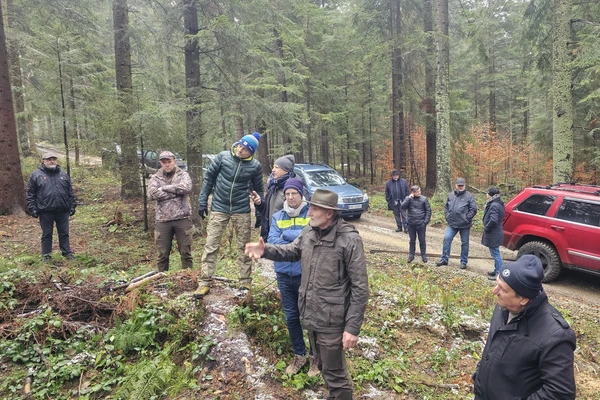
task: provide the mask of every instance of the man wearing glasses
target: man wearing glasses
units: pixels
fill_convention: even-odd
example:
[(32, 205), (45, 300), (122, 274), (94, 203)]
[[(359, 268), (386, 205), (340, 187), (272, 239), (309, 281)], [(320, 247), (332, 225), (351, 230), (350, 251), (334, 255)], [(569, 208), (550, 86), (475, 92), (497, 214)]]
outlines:
[(449, 193), (444, 207), (445, 217), (448, 224), (444, 236), (442, 254), (441, 259), (436, 262), (436, 266), (444, 266), (448, 265), (451, 249), (452, 242), (457, 233), (460, 233), (461, 242), (460, 265), (460, 269), (467, 269), (469, 246), (470, 229), (472, 225), (472, 221), (477, 212), (476, 203), (473, 194), (466, 190), (466, 182), (464, 178), (458, 178), (455, 183), (456, 190)]

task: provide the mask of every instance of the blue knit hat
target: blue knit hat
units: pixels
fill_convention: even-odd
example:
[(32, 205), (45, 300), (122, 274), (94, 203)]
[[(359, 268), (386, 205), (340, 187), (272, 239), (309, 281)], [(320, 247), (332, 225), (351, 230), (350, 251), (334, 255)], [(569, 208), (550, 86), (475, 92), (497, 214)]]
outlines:
[(261, 136), (258, 132), (255, 132), (250, 135), (246, 135), (241, 138), (238, 142), (234, 143), (234, 147), (236, 145), (241, 145), (245, 147), (251, 154), (254, 154), (256, 150), (258, 147)]
[(283, 193), (285, 194), (286, 190), (290, 188), (297, 190), (302, 196), (303, 194), (303, 183), (297, 178), (288, 178), (286, 182), (283, 189)]

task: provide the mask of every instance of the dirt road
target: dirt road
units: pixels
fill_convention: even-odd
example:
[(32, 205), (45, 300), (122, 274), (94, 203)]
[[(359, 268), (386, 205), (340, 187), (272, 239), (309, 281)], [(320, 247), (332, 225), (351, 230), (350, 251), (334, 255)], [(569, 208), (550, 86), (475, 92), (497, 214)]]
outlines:
[[(384, 217), (366, 213), (361, 219), (349, 221), (356, 226), (365, 243), (365, 248), (371, 252), (387, 252), (406, 257), (408, 252), (408, 235), (404, 233), (395, 233), (396, 225), (393, 217)], [(547, 292), (552, 296), (564, 298), (573, 301), (583, 301), (600, 311), (598, 307), (600, 303), (600, 277), (573, 271), (565, 270), (556, 281), (544, 285)], [(459, 270), (460, 236), (456, 236), (452, 244), (452, 252), (449, 266), (439, 268), (447, 269), (453, 273), (477, 274), (487, 276), (487, 271), (493, 270), (493, 261), (490, 256), (488, 248), (480, 244), (481, 238), (479, 234), (472, 232), (471, 236), (468, 269), (463, 271)], [(436, 269), (435, 263), (440, 257), (445, 227), (439, 228), (428, 226), (426, 235), (429, 265)], [(505, 263), (516, 259), (516, 253), (501, 247), (501, 253)], [(417, 256), (415, 260), (421, 260)], [(493, 284), (490, 280), (490, 288)], [(417, 243), (417, 254), (419, 252)]]
[[(64, 147), (53, 145), (43, 142), (37, 144), (37, 149), (41, 156), (44, 152), (51, 151), (57, 153), (63, 160), (65, 157), (65, 152)], [(100, 157), (86, 155), (80, 152), (80, 161), (82, 165), (97, 166), (103, 165)], [(75, 154), (74, 150), (70, 150), (69, 157), (72, 163), (76, 162), (75, 161)], [(64, 167), (66, 168), (66, 164)]]

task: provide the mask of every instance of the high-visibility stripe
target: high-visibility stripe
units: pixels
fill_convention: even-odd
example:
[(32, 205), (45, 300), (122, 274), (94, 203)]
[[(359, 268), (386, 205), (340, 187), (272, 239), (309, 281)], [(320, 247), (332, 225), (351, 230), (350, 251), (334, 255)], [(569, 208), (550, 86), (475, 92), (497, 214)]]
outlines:
[(309, 224), (310, 218), (306, 217), (296, 217), (298, 218), (294, 218), (287, 220), (277, 220), (277, 225), (280, 229), (284, 229), (289, 228), (293, 226), (301, 226), (301, 227), (305, 226)]

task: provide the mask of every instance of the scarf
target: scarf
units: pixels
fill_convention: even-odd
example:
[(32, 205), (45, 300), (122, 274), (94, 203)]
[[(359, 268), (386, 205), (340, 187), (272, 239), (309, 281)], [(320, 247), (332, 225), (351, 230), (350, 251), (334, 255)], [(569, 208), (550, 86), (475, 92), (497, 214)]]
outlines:
[(303, 199), (301, 205), (297, 208), (292, 208), (288, 205), (288, 201), (286, 200), (284, 201), (283, 210), (287, 213), (290, 218), (294, 218), (298, 217), (300, 213), (307, 204), (306, 200)]
[(271, 173), (268, 179), (267, 184), (267, 192), (272, 194), (276, 191), (283, 188), (285, 184), (288, 179), (293, 177), (296, 175), (292, 172), (289, 172), (284, 175), (278, 178), (274, 178), (273, 174)]
[(486, 206), (493, 201), (500, 198), (500, 194), (496, 194), (492, 196), (486, 201)]

